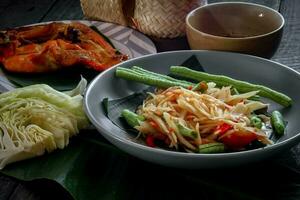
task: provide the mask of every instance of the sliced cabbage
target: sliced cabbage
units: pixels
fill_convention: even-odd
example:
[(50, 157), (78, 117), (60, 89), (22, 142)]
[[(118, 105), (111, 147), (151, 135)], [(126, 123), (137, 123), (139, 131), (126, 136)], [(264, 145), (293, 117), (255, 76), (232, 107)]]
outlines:
[(69, 142), (69, 138), (77, 134), (79, 130), (89, 126), (89, 122), (83, 110), (83, 98), (81, 94), (86, 86), (86, 81), (83, 79), (79, 84), (77, 88), (67, 93), (63, 93), (55, 90), (48, 85), (42, 84), (34, 85), (13, 90), (0, 95), (0, 170), (6, 165), (13, 162), (41, 155), (46, 152), (50, 152), (58, 148), (61, 149), (67, 146)]

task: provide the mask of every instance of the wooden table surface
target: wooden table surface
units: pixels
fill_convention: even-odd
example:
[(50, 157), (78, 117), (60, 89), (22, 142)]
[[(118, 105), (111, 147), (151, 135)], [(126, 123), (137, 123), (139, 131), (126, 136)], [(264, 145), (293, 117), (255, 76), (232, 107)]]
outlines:
[[(55, 20), (78, 19), (84, 19), (79, 0), (0, 0), (0, 30), (10, 27), (18, 26), (40, 22)], [(300, 72), (300, 0), (284, 0), (280, 1), (272, 0), (266, 0), (264, 1), (251, 1), (254, 2), (262, 2), (267, 5), (279, 10), (283, 15), (286, 21), (283, 37), (279, 48), (272, 60), (277, 61), (290, 67)], [(62, 192), (59, 199), (70, 199), (70, 196), (64, 193), (61, 188), (50, 183), (43, 186), (49, 189), (48, 191), (41, 189), (43, 192), (36, 193), (39, 184), (32, 185), (24, 183), (7, 176), (0, 174), (0, 200), (9, 199), (57, 199), (55, 194), (51, 193), (52, 189), (59, 192)], [(185, 38), (176, 38), (178, 39), (161, 40), (153, 39), (158, 51), (163, 51), (181, 49), (189, 49)], [(298, 152), (300, 152), (300, 144), (289, 151), (294, 154), (293, 169), (295, 171), (294, 178), (296, 177), (299, 184), (300, 180), (300, 156), (297, 157)], [(281, 199), (300, 199), (300, 187), (295, 193), (295, 189), (291, 195)]]

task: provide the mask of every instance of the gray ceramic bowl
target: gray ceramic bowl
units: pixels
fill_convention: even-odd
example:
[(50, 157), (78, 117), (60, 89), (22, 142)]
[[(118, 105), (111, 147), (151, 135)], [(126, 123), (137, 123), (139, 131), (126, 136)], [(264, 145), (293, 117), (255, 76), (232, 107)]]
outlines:
[(254, 83), (262, 84), (289, 95), (294, 101), (292, 107), (284, 109), (275, 103), (270, 102), (270, 109), (280, 109), (288, 123), (286, 134), (275, 144), (264, 148), (240, 152), (216, 154), (196, 154), (177, 152), (155, 148), (147, 147), (140, 141), (136, 140), (129, 134), (123, 131), (109, 120), (105, 115), (101, 105), (101, 100), (107, 97), (114, 99), (127, 96), (148, 86), (124, 80), (115, 77), (115, 67), (108, 70), (102, 73), (91, 82), (86, 92), (84, 102), (85, 110), (88, 116), (91, 121), (102, 135), (113, 144), (128, 153), (141, 159), (167, 166), (186, 168), (212, 168), (230, 166), (235, 166), (265, 159), (285, 150), (290, 148), (300, 142), (300, 123), (298, 122), (300, 117), (300, 94), (297, 89), (300, 88), (300, 77), (299, 73), (281, 64), (264, 59), (252, 56), (235, 53), (208, 51), (176, 51), (150, 55), (130, 60), (115, 66), (130, 67), (134, 65), (142, 66), (147, 69), (164, 74), (168, 73), (169, 66), (181, 64), (191, 56), (196, 55), (206, 72), (225, 75)]

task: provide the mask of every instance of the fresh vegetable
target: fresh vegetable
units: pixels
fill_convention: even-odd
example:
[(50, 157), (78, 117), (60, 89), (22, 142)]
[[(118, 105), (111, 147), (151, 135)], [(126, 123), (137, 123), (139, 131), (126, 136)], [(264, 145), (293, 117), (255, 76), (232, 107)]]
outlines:
[(255, 116), (252, 116), (250, 120), (251, 120), (251, 124), (255, 127), (259, 129), (261, 129), (263, 124), (262, 120), (258, 117), (254, 115)]
[(193, 87), (192, 90), (195, 91), (199, 91), (203, 93), (204, 92), (208, 89), (208, 86), (206, 82), (204, 81), (202, 81), (200, 82)]
[[(200, 81), (200, 76), (203, 80), (196, 85), (187, 81), (181, 81), (169, 76), (157, 74), (135, 66), (129, 69), (119, 67), (116, 71), (116, 76), (155, 86), (158, 88), (153, 92), (147, 92), (148, 96), (137, 109), (136, 113), (126, 110), (122, 111), (122, 116), (126, 118), (128, 124), (138, 130), (148, 146), (152, 147), (162, 143), (170, 148), (178, 149), (182, 149), (188, 152), (203, 153), (218, 153), (228, 151), (237, 151), (246, 150), (263, 147), (274, 143), (268, 137), (268, 128), (271, 123), (270, 117), (264, 114), (256, 115), (255, 111), (265, 108), (269, 105), (262, 102), (257, 99), (259, 93), (266, 96), (265, 93), (271, 92), (272, 98), (281, 97), (281, 103), (286, 102), (285, 95), (272, 90), (263, 86), (255, 85), (245, 82), (232, 79), (228, 77), (212, 75), (199, 73), (182, 67), (172, 67), (176, 72), (175, 75), (182, 75), (187, 78), (191, 78)], [(275, 125), (280, 132), (282, 132), (283, 119), (277, 113), (273, 113)], [(188, 76), (193, 72), (197, 76)], [(184, 73), (177, 73), (178, 68)], [(254, 96), (256, 100), (251, 100)], [(155, 143), (156, 139), (160, 142)]]
[(236, 88), (232, 87), (231, 90), (232, 94), (237, 95), (239, 94), (238, 90)]
[(284, 135), (285, 129), (285, 125), (282, 114), (278, 111), (277, 112), (276, 110), (272, 112), (271, 117), (271, 124), (277, 135), (280, 136)]
[(233, 127), (233, 126), (226, 123), (224, 123), (218, 126), (217, 127), (215, 131), (215, 134), (221, 135), (221, 136), (227, 132), (228, 131), (232, 129)]
[(138, 72), (144, 75), (154, 77), (154, 78), (159, 77), (159, 78), (164, 79), (171, 81), (178, 82), (176, 83), (180, 83), (190, 86), (188, 85), (192, 85), (192, 83), (184, 80), (175, 79), (175, 78), (165, 75), (161, 74), (146, 70), (142, 68), (137, 66), (134, 66), (129, 69), (136, 71), (134, 72)]
[(138, 115), (135, 113), (127, 109), (124, 109), (122, 112), (122, 116), (131, 127), (139, 126), (141, 121), (143, 121), (146, 119), (142, 116)]
[(220, 75), (215, 75), (197, 71), (189, 69), (189, 68), (178, 66), (171, 66), (170, 70), (172, 74), (187, 78), (190, 78), (199, 81), (207, 81), (207, 82), (211, 81), (215, 83), (219, 86), (231, 86), (237, 89), (238, 91), (243, 93), (253, 91), (259, 91), (259, 95), (266, 97), (286, 107), (291, 106), (292, 104), (292, 99), (286, 95), (282, 93), (273, 90), (265, 86), (252, 84), (244, 81), (236, 80), (226, 76)]
[(197, 133), (193, 130), (183, 125), (179, 124), (177, 124), (177, 127), (180, 134), (186, 137), (195, 138), (197, 138)]
[(166, 78), (160, 75), (155, 76), (154, 74), (149, 75), (148, 73), (142, 72), (138, 70), (135, 70), (126, 68), (118, 67), (116, 70), (116, 76), (124, 79), (138, 82), (153, 86), (159, 87), (162, 88), (167, 88), (173, 86), (181, 86), (186, 88), (195, 84), (180, 81), (176, 80), (177, 79), (171, 80)]
[[(140, 132), (149, 147), (158, 139), (164, 141), (167, 146), (178, 149), (178, 146), (182, 146), (186, 151), (199, 152), (199, 145), (214, 143), (221, 143), (225, 146), (227, 150), (242, 150), (254, 140), (258, 140), (265, 144), (273, 143), (268, 139), (266, 134), (262, 130), (258, 130), (254, 126), (250, 124), (250, 118), (255, 108), (250, 101), (245, 101), (249, 96), (257, 94), (253, 92), (249, 94), (231, 95), (231, 91), (229, 87), (221, 88), (215, 88), (212, 83), (207, 85), (209, 85), (203, 93), (199, 91), (195, 91), (176, 86), (165, 89), (159, 89), (153, 93), (148, 93), (148, 97), (143, 102), (143, 104), (138, 107), (136, 113), (134, 113), (125, 109), (122, 113), (123, 117), (127, 118), (128, 124)], [(257, 108), (261, 108), (261, 105), (268, 106), (261, 103)], [(238, 101), (232, 101), (232, 99), (241, 99)], [(231, 102), (230, 106), (225, 102)], [(249, 103), (251, 107), (247, 107)], [(209, 150), (213, 152), (217, 150)], [(217, 148), (220, 149), (220, 144)]]
[(148, 122), (150, 126), (154, 128), (158, 133), (159, 131), (160, 133), (161, 129), (157, 123), (153, 120), (149, 120), (146, 122)]
[(199, 145), (199, 149), (198, 152), (201, 153), (221, 153), (225, 152), (225, 148), (224, 144), (220, 143), (208, 143), (210, 144), (205, 144)]
[(79, 130), (87, 127), (89, 122), (84, 112), (82, 102), (83, 98), (80, 93), (83, 89), (81, 85), (86, 86), (86, 81), (82, 80), (76, 90), (71, 91), (67, 94), (59, 92), (44, 84), (34, 85), (18, 89), (0, 94), (0, 169), (6, 165), (13, 162), (41, 155), (46, 152), (50, 152), (58, 148), (62, 149), (68, 145), (70, 137), (78, 134)]
[[(254, 101), (259, 101), (260, 100), (260, 96), (258, 95), (254, 95), (250, 97), (247, 99)], [(231, 90), (233, 94), (239, 95), (240, 94), (238, 90), (236, 88), (232, 87)]]
[(146, 138), (146, 142), (147, 146), (151, 147), (155, 147), (156, 146), (154, 141), (155, 139), (153, 135), (147, 135)]
[(260, 100), (260, 96), (259, 95), (255, 95), (247, 99), (254, 101), (259, 101)]
[(230, 134), (224, 134), (224, 136), (221, 136), (220, 139), (226, 146), (233, 150), (238, 150), (243, 148), (247, 145), (248, 145), (255, 140), (257, 140), (258, 137), (257, 136), (254, 132), (246, 131), (235, 131)]

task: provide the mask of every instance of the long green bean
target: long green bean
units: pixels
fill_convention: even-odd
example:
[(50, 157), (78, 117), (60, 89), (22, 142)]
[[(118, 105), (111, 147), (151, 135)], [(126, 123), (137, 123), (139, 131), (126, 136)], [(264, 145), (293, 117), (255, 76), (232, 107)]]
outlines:
[(180, 124), (177, 124), (177, 129), (178, 127), (179, 132), (181, 135), (195, 139), (197, 137), (197, 133), (191, 129), (187, 127)]
[(191, 83), (186, 83), (179, 81), (176, 80), (178, 79), (174, 79), (173, 81), (157, 76), (152, 75), (150, 76), (146, 73), (139, 72), (131, 69), (119, 67), (116, 70), (116, 76), (127, 80), (130, 80), (142, 83), (153, 86), (164, 88), (166, 88), (174, 86), (180, 86), (186, 88), (190, 86), (191, 86), (195, 85)]
[(131, 69), (142, 74), (154, 77), (158, 78), (156, 77), (158, 77), (162, 79), (165, 79), (171, 81), (178, 82), (189, 85), (192, 85), (192, 83), (184, 80), (179, 80), (174, 78), (167, 75), (157, 73), (150, 71), (147, 70), (137, 66), (134, 66), (129, 69)]
[(276, 111), (276, 110), (272, 112), (271, 117), (271, 124), (273, 128), (275, 131), (275, 132), (278, 136), (282, 136), (284, 133), (285, 129), (285, 125), (282, 114), (278, 111)]
[(226, 86), (230, 85), (234, 87), (240, 92), (248, 92), (257, 90), (259, 95), (270, 99), (286, 107), (291, 106), (292, 102), (291, 98), (284, 94), (271, 89), (265, 86), (253, 84), (244, 81), (236, 80), (226, 76), (220, 75), (214, 75), (189, 69), (189, 68), (178, 66), (171, 66), (170, 70), (172, 74), (187, 78), (190, 78), (199, 81), (210, 81), (214, 82), (219, 86)]
[(262, 120), (258, 117), (255, 115), (256, 116), (252, 116), (250, 120), (251, 124), (252, 125), (257, 128), (260, 129), (261, 129), (263, 124), (262, 125)]
[(135, 113), (127, 109), (124, 109), (121, 114), (129, 125), (132, 127), (139, 126), (141, 121), (143, 121), (146, 119), (143, 116), (139, 115), (138, 115)]
[(205, 144), (199, 145), (198, 152), (201, 153), (221, 153), (225, 152), (225, 148), (224, 144), (220, 143), (207, 143), (209, 144)]

